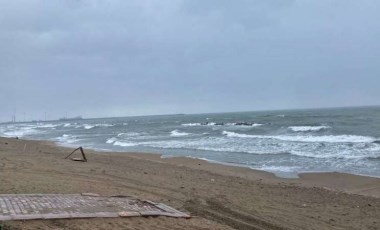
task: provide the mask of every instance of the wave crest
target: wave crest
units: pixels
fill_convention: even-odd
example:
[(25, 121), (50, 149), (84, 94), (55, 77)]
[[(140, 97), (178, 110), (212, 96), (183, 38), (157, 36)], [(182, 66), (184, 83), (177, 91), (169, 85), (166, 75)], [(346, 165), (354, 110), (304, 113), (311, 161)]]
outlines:
[(66, 143), (69, 144), (74, 143), (79, 141), (76, 136), (68, 134), (64, 134), (60, 137), (58, 137), (55, 139), (62, 143)]
[(236, 122), (226, 123), (220, 122), (222, 123), (210, 122), (206, 122), (204, 123), (186, 123), (181, 125), (184, 126), (188, 127), (201, 126), (234, 126), (251, 127), (258, 127), (263, 125), (263, 124), (248, 122)]
[(187, 136), (191, 134), (189, 133), (181, 132), (178, 130), (175, 130), (171, 131), (171, 132), (170, 136), (174, 137)]
[(330, 129), (332, 127), (328, 126), (291, 126), (287, 128), (295, 132), (305, 132), (318, 131), (326, 129)]
[(125, 142), (120, 141), (116, 141), (112, 144), (116, 146), (127, 147), (137, 146), (138, 145), (137, 143)]
[(201, 126), (201, 123), (184, 123), (186, 124), (182, 124), (182, 126), (192, 127), (195, 126)]
[(371, 143), (375, 141), (376, 139), (372, 137), (363, 136), (349, 135), (338, 135), (314, 136), (310, 135), (306, 136), (297, 136), (283, 135), (275, 136), (257, 135), (241, 134), (233, 132), (227, 131), (223, 131), (223, 135), (225, 135), (229, 137), (241, 138), (245, 138), (268, 139), (275, 139), (284, 141), (297, 142), (314, 142), (341, 143)]

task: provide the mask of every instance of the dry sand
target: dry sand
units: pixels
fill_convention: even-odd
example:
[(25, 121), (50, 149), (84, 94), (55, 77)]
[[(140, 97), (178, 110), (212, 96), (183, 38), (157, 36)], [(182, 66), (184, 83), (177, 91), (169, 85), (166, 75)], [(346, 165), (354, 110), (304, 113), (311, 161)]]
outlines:
[(105, 153), (86, 150), (89, 162), (85, 163), (62, 159), (73, 149), (59, 147), (47, 142), (0, 138), (0, 193), (76, 193), (89, 192), (107, 195), (123, 194), (165, 203), (193, 215), (193, 219), (178, 219), (162, 217), (154, 218), (128, 218), (18, 221), (0, 223), (4, 229), (319, 229), (380, 229), (380, 179), (339, 173), (326, 173), (302, 174), (299, 179), (284, 179), (278, 178), (269, 173), (247, 169), (208, 163), (204, 161), (184, 158), (161, 159), (159, 155), (135, 153)]

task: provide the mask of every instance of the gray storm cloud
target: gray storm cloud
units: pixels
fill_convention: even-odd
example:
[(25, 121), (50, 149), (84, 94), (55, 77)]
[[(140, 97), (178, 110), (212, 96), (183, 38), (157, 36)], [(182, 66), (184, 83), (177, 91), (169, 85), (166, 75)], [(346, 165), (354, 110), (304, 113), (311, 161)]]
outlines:
[(28, 119), (42, 119), (45, 111), (52, 120), (67, 113), (72, 116), (80, 114), (87, 117), (116, 116), (149, 114), (186, 113), (341, 106), (379, 104), (380, 96), (380, 42), (380, 2), (373, 0), (355, 1), (319, 0), (241, 0), (237, 1), (221, 0), (112, 0), (64, 1), (32, 0), (0, 1), (0, 121), (9, 121), (15, 109), (20, 118), (25, 112)]

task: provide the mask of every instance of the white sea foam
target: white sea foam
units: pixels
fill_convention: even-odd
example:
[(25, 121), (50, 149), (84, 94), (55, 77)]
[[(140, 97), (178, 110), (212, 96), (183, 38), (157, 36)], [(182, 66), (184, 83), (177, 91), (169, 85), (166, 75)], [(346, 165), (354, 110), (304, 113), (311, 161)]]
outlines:
[(301, 167), (289, 166), (283, 166), (267, 165), (263, 165), (265, 166), (257, 167), (250, 167), (253, 169), (265, 171), (273, 173), (277, 176), (279, 177), (288, 178), (297, 178), (299, 177), (298, 174), (302, 169)]
[(54, 128), (60, 126), (60, 124), (47, 124), (39, 123), (35, 126), (38, 128)]
[[(235, 160), (251, 159), (250, 154), (258, 155), (277, 156), (287, 159), (287, 155), (291, 155), (303, 157), (323, 159), (342, 159), (344, 162), (352, 160), (356, 161), (360, 159), (364, 159), (370, 157), (378, 157), (379, 146), (371, 143), (324, 143), (322, 146), (321, 143), (313, 142), (306, 144), (298, 142), (279, 142), (273, 139), (257, 139), (253, 141), (248, 141), (243, 138), (239, 138), (235, 140), (227, 137), (206, 137), (199, 139), (182, 140), (180, 139), (150, 141), (138, 142), (138, 145), (156, 148), (173, 149), (204, 150), (202, 151), (222, 152), (223, 156), (231, 157)], [(231, 155), (225, 155), (226, 152), (234, 153)], [(218, 154), (211, 154), (215, 157), (221, 156)]]
[(269, 165), (265, 165), (258, 168), (257, 169), (265, 171), (274, 172), (296, 172), (300, 169), (299, 167), (285, 166), (277, 166)]
[(248, 124), (242, 123), (238, 123), (234, 122), (228, 123), (221, 123), (210, 122), (206, 123), (186, 123), (181, 125), (184, 126), (190, 127), (199, 126), (231, 126), (248, 127), (258, 127), (263, 125), (264, 124), (252, 123), (253, 124), (247, 123)]
[(60, 142), (64, 143), (68, 143), (69, 144), (74, 143), (79, 141), (76, 136), (68, 134), (64, 134), (60, 137), (54, 138)]
[(96, 127), (113, 127), (114, 125), (115, 124), (110, 124), (103, 123), (99, 124), (83, 124), (83, 128), (86, 129), (92, 129)]
[(120, 133), (116, 136), (123, 136), (134, 137), (142, 135), (141, 134), (137, 132), (131, 132), (127, 133)]
[(182, 124), (182, 126), (186, 126), (190, 127), (195, 126), (201, 126), (201, 123), (185, 123), (187, 124)]
[(135, 143), (127, 142), (120, 141), (116, 141), (112, 144), (116, 146), (127, 147), (137, 146), (139, 144)]
[(152, 147), (170, 149), (186, 149), (201, 150), (217, 152), (251, 152), (256, 151), (251, 146), (247, 146), (243, 144), (239, 143), (233, 143), (226, 138), (221, 137), (215, 138), (217, 137), (206, 137), (201, 139), (183, 140), (179, 139), (173, 140), (168, 140), (150, 141), (140, 142), (139, 144), (143, 146), (147, 146)]
[(69, 123), (67, 123), (62, 126), (64, 127), (70, 127), (72, 125)]
[(352, 135), (335, 135), (337, 136), (331, 135), (327, 135), (325, 136), (278, 136), (280, 137), (273, 136), (273, 138), (276, 138), (280, 140), (288, 141), (309, 142), (318, 142), (337, 143), (369, 143), (373, 142), (376, 138), (371, 137)]
[(175, 130), (171, 131), (171, 132), (170, 136), (175, 137), (187, 136), (191, 134), (190, 133), (182, 132), (181, 132), (178, 130)]
[(245, 138), (268, 139), (275, 139), (284, 141), (299, 142), (316, 142), (339, 143), (370, 143), (376, 140), (376, 139), (372, 137), (352, 135), (338, 135), (314, 136), (310, 135), (306, 136), (299, 136), (281, 135), (275, 136), (257, 135), (241, 134), (233, 132), (227, 131), (223, 131), (223, 134), (229, 137), (241, 138)]
[(35, 130), (35, 125), (34, 127), (30, 126), (28, 127), (15, 127), (11, 129), (9, 129), (3, 133), (5, 136), (14, 137), (23, 137), (29, 135), (38, 134), (36, 133), (41, 133), (44, 131)]
[(214, 122), (208, 122), (206, 123), (190, 123), (182, 124), (182, 126), (192, 127), (193, 126), (214, 126), (218, 125)]
[(85, 124), (83, 127), (85, 128), (83, 129), (91, 129), (95, 127), (94, 125), (89, 125)]
[(311, 149), (305, 150), (291, 150), (289, 151), (291, 155), (299, 156), (302, 157), (306, 157), (324, 159), (354, 159), (363, 159), (368, 157), (369, 153), (371, 157), (372, 155), (371, 151), (365, 152), (361, 152), (353, 149), (349, 149), (342, 146), (338, 147), (337, 147), (340, 151), (338, 152), (329, 150), (323, 151), (316, 151)]
[(251, 135), (245, 134), (241, 134), (229, 131), (223, 131), (222, 134), (227, 136), (230, 137), (246, 138), (254, 138), (258, 136), (256, 135)]
[(109, 144), (111, 144), (117, 141), (118, 139), (114, 137), (112, 138), (107, 139), (106, 143)]
[(263, 124), (256, 123), (248, 124), (250, 123), (245, 124), (233, 123), (226, 123), (225, 125), (229, 126), (233, 126), (246, 127), (259, 127), (263, 125)]
[(318, 131), (326, 129), (330, 129), (332, 127), (328, 126), (291, 126), (287, 128), (295, 132), (305, 132)]
[(112, 127), (115, 125), (113, 124), (109, 124), (103, 123), (101, 124), (95, 124), (96, 127)]

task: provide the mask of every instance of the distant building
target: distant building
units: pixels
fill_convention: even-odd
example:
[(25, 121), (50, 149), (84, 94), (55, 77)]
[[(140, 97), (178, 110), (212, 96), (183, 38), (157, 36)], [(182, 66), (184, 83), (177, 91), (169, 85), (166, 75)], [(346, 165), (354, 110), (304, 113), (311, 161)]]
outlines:
[(83, 119), (82, 116), (78, 116), (76, 117), (68, 117), (60, 118), (59, 121), (63, 121), (76, 120), (82, 120)]

